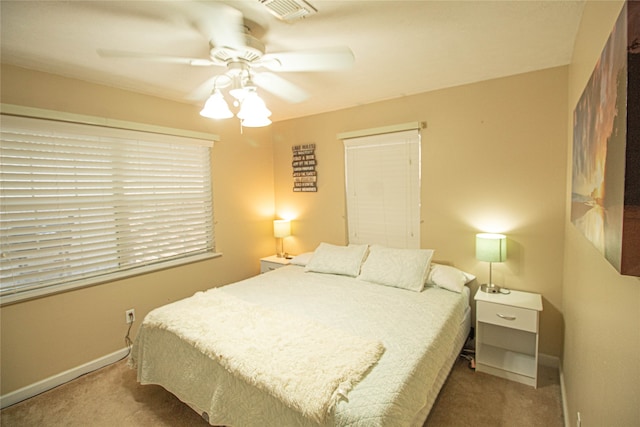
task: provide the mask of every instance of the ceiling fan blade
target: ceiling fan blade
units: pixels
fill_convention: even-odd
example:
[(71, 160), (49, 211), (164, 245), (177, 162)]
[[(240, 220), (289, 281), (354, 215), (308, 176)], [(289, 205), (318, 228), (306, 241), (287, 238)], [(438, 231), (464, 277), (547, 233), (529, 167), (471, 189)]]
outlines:
[(98, 49), (97, 51), (98, 55), (104, 58), (127, 59), (141, 60), (161, 63), (182, 64), (196, 66), (226, 66), (226, 64), (213, 61), (209, 59), (199, 58), (177, 57), (158, 54), (147, 53), (116, 50), (104, 49)]
[(199, 102), (207, 99), (211, 94), (214, 86), (214, 82), (217, 76), (213, 76), (208, 79), (187, 95), (186, 99), (193, 102)]
[(308, 94), (302, 89), (290, 82), (272, 73), (266, 72), (261, 72), (252, 76), (253, 81), (256, 85), (269, 92), (283, 99), (292, 103), (298, 103), (308, 99)]
[(242, 12), (230, 6), (224, 4), (211, 2), (184, 2), (186, 13), (200, 32), (206, 36), (208, 40), (218, 47), (227, 47), (237, 49), (242, 49), (246, 44), (243, 16)]
[(306, 71), (325, 71), (345, 69), (350, 68), (353, 64), (355, 60), (353, 52), (347, 47), (335, 47), (331, 48), (265, 54), (258, 63), (271, 71), (293, 72)]

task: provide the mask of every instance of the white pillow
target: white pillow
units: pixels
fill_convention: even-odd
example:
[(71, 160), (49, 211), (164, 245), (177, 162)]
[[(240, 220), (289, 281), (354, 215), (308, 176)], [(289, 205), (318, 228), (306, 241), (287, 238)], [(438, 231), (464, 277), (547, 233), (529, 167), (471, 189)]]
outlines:
[(294, 265), (305, 266), (306, 266), (313, 255), (313, 252), (307, 252), (298, 255), (294, 257), (290, 260), (290, 264)]
[(306, 264), (305, 271), (310, 272), (314, 272), (343, 275), (355, 277), (360, 273), (360, 269), (367, 252), (368, 245), (360, 245), (338, 246), (323, 242), (317, 247), (308, 263)]
[(433, 263), (430, 270), (427, 281), (428, 284), (433, 285), (452, 291), (459, 293), (462, 292), (464, 285), (477, 278), (473, 275), (465, 272), (451, 266), (444, 265)]
[(362, 271), (358, 279), (382, 285), (395, 287), (419, 292), (423, 290), (429, 270), (431, 259), (435, 250), (427, 249), (396, 249), (375, 245), (370, 247), (369, 254), (362, 267)]

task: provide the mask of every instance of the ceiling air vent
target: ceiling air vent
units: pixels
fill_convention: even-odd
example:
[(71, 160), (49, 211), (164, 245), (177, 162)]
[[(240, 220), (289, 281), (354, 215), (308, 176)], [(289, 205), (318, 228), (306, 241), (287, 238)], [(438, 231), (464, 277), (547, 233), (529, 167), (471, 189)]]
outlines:
[(291, 22), (305, 18), (318, 12), (312, 5), (303, 0), (257, 0), (267, 7), (269, 11), (279, 19), (287, 22)]

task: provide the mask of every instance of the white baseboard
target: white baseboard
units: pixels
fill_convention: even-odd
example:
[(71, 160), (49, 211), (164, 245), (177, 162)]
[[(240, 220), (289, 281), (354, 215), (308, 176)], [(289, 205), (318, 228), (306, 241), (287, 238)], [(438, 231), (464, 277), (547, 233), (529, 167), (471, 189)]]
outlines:
[(124, 348), (115, 352), (50, 377), (1, 396), (0, 397), (0, 409), (4, 408), (39, 394), (56, 387), (95, 370), (116, 362), (127, 356), (129, 349)]
[(560, 364), (559, 368), (560, 382), (561, 394), (564, 424), (565, 427), (570, 427), (570, 418), (568, 412), (568, 406), (567, 401), (565, 384), (562, 364)]

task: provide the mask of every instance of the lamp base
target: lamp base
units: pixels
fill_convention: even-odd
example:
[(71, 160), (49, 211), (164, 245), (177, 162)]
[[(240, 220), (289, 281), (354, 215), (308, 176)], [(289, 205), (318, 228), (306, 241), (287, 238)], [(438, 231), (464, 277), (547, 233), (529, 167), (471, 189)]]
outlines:
[(481, 286), (481, 291), (488, 293), (500, 293), (500, 287), (494, 284), (484, 284), (482, 285)]

